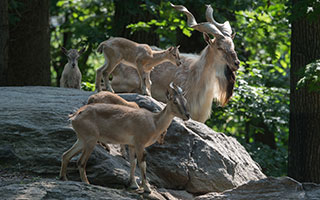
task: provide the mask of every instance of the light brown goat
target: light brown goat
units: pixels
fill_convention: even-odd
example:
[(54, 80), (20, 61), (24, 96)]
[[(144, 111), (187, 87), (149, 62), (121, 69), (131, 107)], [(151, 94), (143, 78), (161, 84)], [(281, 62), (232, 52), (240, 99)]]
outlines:
[(150, 72), (153, 68), (155, 66), (163, 62), (168, 61), (180, 66), (180, 61), (178, 47), (171, 47), (166, 50), (157, 51), (153, 51), (147, 44), (139, 44), (130, 40), (123, 38), (115, 37), (101, 43), (98, 47), (97, 51), (104, 54), (105, 60), (105, 64), (98, 69), (97, 68), (96, 81), (96, 89), (98, 92), (101, 91), (101, 79), (102, 77), (107, 90), (114, 93), (109, 81), (109, 76), (117, 65), (120, 63), (124, 63), (137, 69), (140, 81), (140, 86), (142, 94), (151, 96), (150, 89), (151, 85), (150, 76)]
[(72, 125), (77, 135), (77, 140), (71, 148), (63, 154), (60, 175), (60, 179), (67, 180), (66, 173), (68, 163), (77, 153), (82, 152), (78, 162), (78, 166), (82, 182), (90, 183), (87, 178), (85, 169), (87, 161), (95, 146), (98, 140), (104, 143), (123, 144), (129, 145), (129, 157), (131, 166), (130, 175), (130, 188), (138, 188), (135, 178), (134, 173), (136, 166), (135, 154), (141, 171), (142, 185), (145, 192), (150, 192), (151, 190), (146, 178), (146, 155), (145, 148), (155, 143), (160, 134), (164, 132), (169, 126), (174, 116), (180, 117), (184, 120), (189, 120), (189, 114), (186, 108), (186, 100), (183, 96), (182, 89), (171, 83), (167, 93), (168, 99), (167, 104), (161, 112), (157, 113), (153, 113), (147, 110), (131, 108), (127, 106), (99, 103), (86, 105), (80, 108), (71, 118)]
[[(88, 100), (88, 104), (97, 103), (115, 104), (120, 105), (128, 106), (129, 107), (138, 109), (140, 107), (134, 102), (129, 102), (122, 98), (118, 95), (108, 91), (102, 91), (98, 93), (91, 95)], [(120, 148), (121, 154), (124, 158), (126, 154), (126, 152), (125, 145), (120, 145)], [(100, 143), (99, 141), (100, 145), (101, 145), (109, 151), (110, 151), (110, 146), (109, 148), (108, 144)]]
[[(100, 103), (113, 104), (122, 105), (137, 109), (140, 108), (137, 103), (133, 102), (129, 102), (122, 98), (118, 95), (108, 91), (102, 91), (98, 93), (91, 95), (88, 100), (88, 104), (96, 103)], [(165, 132), (161, 134), (157, 140), (158, 143), (160, 144), (164, 144), (164, 139), (166, 134), (166, 130)], [(126, 153), (125, 145), (120, 145), (121, 149), (120, 147), (121, 154), (124, 158), (125, 157)], [(107, 144), (99, 143), (104, 147), (109, 151), (110, 151), (110, 148)]]

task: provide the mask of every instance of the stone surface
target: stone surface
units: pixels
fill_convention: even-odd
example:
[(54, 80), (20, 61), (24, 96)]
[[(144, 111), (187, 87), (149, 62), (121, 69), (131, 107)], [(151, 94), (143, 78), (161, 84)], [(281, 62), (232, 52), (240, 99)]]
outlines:
[(43, 180), (32, 181), (25, 183), (17, 182), (6, 185), (0, 186), (0, 191), (1, 199), (11, 200), (18, 199), (40, 200), (45, 199), (59, 199), (82, 200), (93, 199), (116, 200), (126, 200), (143, 199), (143, 196), (136, 193), (127, 191), (123, 189), (114, 189), (93, 185), (89, 185), (81, 182), (67, 181), (66, 182), (49, 179), (41, 179)]
[[(93, 93), (74, 89), (48, 87), (0, 87), (0, 153), (0, 167), (14, 171), (19, 171), (43, 177), (57, 177), (60, 169), (60, 161), (62, 153), (69, 149), (75, 141), (76, 137), (68, 122), (68, 115), (86, 103), (87, 99)], [(222, 133), (218, 133), (213, 131), (205, 125), (191, 120), (184, 122), (179, 119), (175, 118), (168, 130), (164, 145), (155, 144), (147, 148), (147, 176), (151, 184), (156, 187), (177, 190), (183, 190), (195, 194), (204, 194), (208, 192), (221, 192), (244, 184), (248, 182), (263, 179), (265, 176), (243, 147), (233, 137), (229, 137)], [(98, 145), (90, 157), (87, 167), (87, 173), (89, 180), (92, 184), (117, 188), (125, 188), (127, 183), (129, 174), (129, 162), (121, 157), (117, 146), (113, 146), (110, 154)], [(134, 94), (122, 94), (121, 96), (128, 100), (137, 102), (140, 106), (158, 112), (163, 104), (156, 102), (152, 98)], [(69, 180), (80, 181), (79, 175), (76, 165), (77, 157), (69, 163), (68, 174)], [(135, 175), (139, 176), (139, 169)]]
[(195, 198), (197, 200), (210, 200), (214, 199), (221, 200), (230, 200), (228, 199), (237, 200), (258, 200), (256, 199), (263, 200), (276, 199), (287, 200), (291, 199), (296, 200), (315, 200), (320, 199), (320, 185), (315, 184), (307, 183), (302, 184), (288, 177), (279, 177), (281, 178), (268, 177), (268, 178), (256, 181), (251, 181), (248, 183), (238, 187), (234, 189), (228, 190), (222, 193), (215, 192), (206, 194)]
[(166, 199), (170, 199), (175, 198), (181, 200), (193, 200), (194, 198), (195, 197), (191, 194), (185, 191), (181, 190), (174, 190), (161, 188), (156, 190), (158, 191), (158, 192), (163, 195)]

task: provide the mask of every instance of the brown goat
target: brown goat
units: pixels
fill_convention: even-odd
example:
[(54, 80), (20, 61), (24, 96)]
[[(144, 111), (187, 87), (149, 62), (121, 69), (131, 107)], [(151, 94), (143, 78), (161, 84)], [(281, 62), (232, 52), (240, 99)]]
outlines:
[(189, 114), (186, 108), (186, 100), (183, 96), (182, 89), (171, 83), (167, 93), (168, 99), (167, 104), (161, 112), (153, 113), (145, 109), (141, 109), (131, 108), (127, 106), (101, 103), (89, 104), (82, 107), (71, 118), (72, 125), (77, 135), (77, 140), (71, 148), (63, 154), (60, 175), (60, 179), (67, 180), (66, 173), (68, 164), (71, 158), (80, 152), (82, 153), (78, 161), (78, 166), (82, 182), (89, 183), (85, 170), (87, 161), (95, 146), (98, 140), (104, 143), (123, 144), (129, 145), (129, 158), (131, 166), (130, 175), (130, 188), (138, 188), (135, 178), (134, 173), (136, 166), (135, 156), (137, 157), (140, 170), (141, 170), (142, 186), (145, 192), (150, 192), (151, 190), (146, 178), (146, 153), (144, 149), (154, 143), (159, 137), (169, 126), (176, 115), (184, 120), (190, 119)]
[[(88, 100), (88, 104), (97, 103), (114, 104), (127, 106), (129, 107), (138, 109), (139, 107), (137, 103), (133, 102), (129, 102), (122, 98), (118, 95), (108, 91), (102, 91), (98, 93), (91, 95)], [(166, 130), (165, 132), (161, 134), (157, 140), (157, 141), (159, 144), (163, 144), (166, 133)], [(124, 158), (126, 154), (126, 152), (125, 145), (120, 145), (120, 148), (121, 154)], [(110, 151), (110, 147), (106, 144), (98, 142), (101, 145), (109, 151)]]

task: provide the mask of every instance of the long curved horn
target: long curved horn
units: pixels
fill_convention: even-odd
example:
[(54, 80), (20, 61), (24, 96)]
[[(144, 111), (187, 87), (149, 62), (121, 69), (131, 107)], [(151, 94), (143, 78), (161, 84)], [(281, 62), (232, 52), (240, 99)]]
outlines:
[(205, 5), (207, 6), (206, 13), (206, 17), (207, 21), (213, 24), (226, 36), (231, 37), (232, 33), (232, 29), (230, 25), (229, 21), (227, 21), (222, 24), (215, 21), (213, 17), (213, 10), (211, 6), (212, 5)]
[(172, 7), (178, 11), (183, 12), (187, 17), (187, 22), (188, 26), (192, 28), (201, 32), (203, 32), (211, 34), (215, 37), (224, 37), (223, 33), (213, 24), (209, 22), (200, 23), (198, 24), (195, 19), (193, 15), (188, 10), (188, 9), (181, 5), (175, 5), (171, 3), (170, 2), (171, 6)]

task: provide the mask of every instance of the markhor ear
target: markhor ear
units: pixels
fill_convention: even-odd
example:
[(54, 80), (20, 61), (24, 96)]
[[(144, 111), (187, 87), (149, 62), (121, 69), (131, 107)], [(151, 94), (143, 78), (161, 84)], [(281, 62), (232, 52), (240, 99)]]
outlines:
[(172, 47), (170, 47), (166, 50), (171, 51), (175, 48), (171, 46)]
[(87, 47), (83, 47), (79, 52), (80, 55), (85, 52), (86, 48)]
[(66, 55), (68, 54), (68, 52), (66, 48), (65, 47), (61, 47), (61, 51)]
[(234, 32), (231, 36), (232, 39), (234, 39), (236, 35), (236, 32)]
[(203, 35), (203, 37), (205, 41), (208, 45), (211, 45), (212, 43), (212, 41), (210, 37), (207, 33), (204, 32)]

